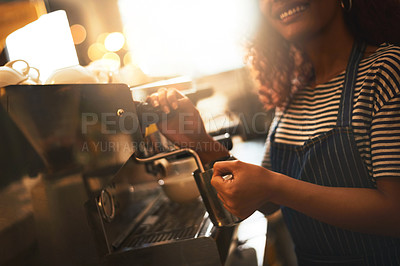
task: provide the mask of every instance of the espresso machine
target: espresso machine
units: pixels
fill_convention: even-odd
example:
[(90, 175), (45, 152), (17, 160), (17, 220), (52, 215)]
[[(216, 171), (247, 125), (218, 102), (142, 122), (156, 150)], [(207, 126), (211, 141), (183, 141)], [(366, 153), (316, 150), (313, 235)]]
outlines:
[(158, 170), (154, 159), (165, 158), (172, 160), (193, 157), (201, 169), (201, 162), (191, 150), (180, 150), (172, 145), (161, 151), (149, 149), (144, 138), (144, 121), (143, 112), (148, 112), (147, 105), (133, 101), (131, 89), (126, 84), (62, 84), (58, 85), (13, 85), (0, 88), (0, 98), (1, 104), (44, 162), (45, 168), (40, 172), (41, 180), (32, 191), (32, 198), (41, 265), (220, 265), (224, 263), (235, 245), (235, 226), (224, 227), (216, 226), (210, 218), (210, 214), (201, 198), (186, 204), (179, 204), (171, 201), (164, 195), (155, 177)]

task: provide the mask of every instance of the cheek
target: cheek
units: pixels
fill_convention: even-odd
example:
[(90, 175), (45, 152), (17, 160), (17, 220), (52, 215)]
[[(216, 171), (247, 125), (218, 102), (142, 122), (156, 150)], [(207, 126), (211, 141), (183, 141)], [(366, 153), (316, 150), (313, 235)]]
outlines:
[(270, 1), (272, 0), (259, 0), (259, 8), (262, 14), (267, 18), (269, 18), (270, 10)]

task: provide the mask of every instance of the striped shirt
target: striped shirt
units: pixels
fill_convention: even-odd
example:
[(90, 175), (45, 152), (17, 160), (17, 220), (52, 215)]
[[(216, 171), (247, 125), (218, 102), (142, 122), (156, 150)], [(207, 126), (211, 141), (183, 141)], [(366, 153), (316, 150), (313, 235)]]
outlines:
[[(355, 140), (360, 154), (366, 165), (373, 180), (383, 177), (400, 177), (400, 47), (383, 43), (373, 54), (361, 60), (359, 67), (354, 95), (352, 119), (352, 124)], [(344, 71), (326, 83), (318, 85), (314, 88), (306, 87), (295, 94), (290, 105), (281, 119), (275, 134), (275, 142), (297, 145), (301, 145), (307, 140), (318, 136), (330, 130), (336, 126), (338, 111), (345, 75)], [(270, 168), (269, 149), (270, 136), (268, 135), (265, 156), (263, 162), (264, 167)], [(271, 125), (270, 134), (271, 134), (283, 112), (277, 112), (275, 118)]]

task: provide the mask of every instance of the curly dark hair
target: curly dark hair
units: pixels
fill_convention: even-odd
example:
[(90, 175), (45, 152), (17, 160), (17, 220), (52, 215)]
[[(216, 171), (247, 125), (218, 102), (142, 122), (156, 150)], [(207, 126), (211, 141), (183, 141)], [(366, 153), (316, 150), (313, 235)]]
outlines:
[[(299, 89), (310, 84), (314, 78), (314, 71), (311, 63), (303, 51), (293, 44), (288, 42), (276, 31), (272, 27), (267, 21), (267, 19), (263, 17), (257, 32), (249, 46), (247, 59), (250, 67), (255, 77), (259, 84), (259, 97), (266, 109), (270, 109), (274, 107), (284, 107), (294, 93)], [(352, 8), (349, 12), (345, 12), (345, 17), (346, 23), (355, 38), (364, 41), (368, 44), (377, 46), (385, 42), (393, 44), (400, 45), (400, 0), (353, 0)]]

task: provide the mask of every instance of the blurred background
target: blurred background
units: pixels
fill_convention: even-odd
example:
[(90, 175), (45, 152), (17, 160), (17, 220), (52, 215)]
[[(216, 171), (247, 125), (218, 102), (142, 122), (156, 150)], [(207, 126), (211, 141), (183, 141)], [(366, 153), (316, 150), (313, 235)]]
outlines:
[[(205, 0), (201, 1), (185, 0), (13, 0), (0, 0), (0, 51), (0, 65), (4, 65), (8, 60), (6, 37), (45, 14), (64, 9), (67, 16), (70, 31), (79, 64), (90, 69), (113, 73), (113, 78), (110, 74), (104, 82), (118, 82), (125, 83), (132, 87), (143, 85), (154, 90), (158, 87), (146, 84), (178, 78), (179, 82), (165, 83), (183, 90), (198, 88), (212, 88), (213, 96), (196, 102), (210, 131), (241, 124), (240, 134), (243, 139), (261, 138), (265, 137), (272, 114), (265, 113), (257, 98), (256, 89), (245, 63), (246, 45), (256, 29), (259, 18), (258, 0)], [(40, 161), (20, 134), (1, 113), (7, 130), (0, 131), (1, 137), (10, 141), (3, 141), (0, 152), (1, 174), (0, 183), (5, 184), (27, 172), (33, 176), (40, 166)], [(71, 61), (70, 55), (54, 44), (54, 51), (46, 47), (46, 54), (40, 55), (42, 61)], [(31, 49), (33, 54), (38, 48), (28, 42), (14, 42), (12, 49), (20, 51)], [(36, 35), (38, 39), (45, 38), (51, 43), (53, 37), (41, 35), (39, 31)], [(19, 167), (11, 167), (9, 162), (15, 156)], [(59, 25), (53, 24), (46, 27), (53, 27), (56, 32)], [(24, 150), (24, 156), (17, 153)], [(41, 40), (31, 40), (40, 44)]]
[(246, 39), (252, 35), (258, 19), (258, 5), (257, 1), (236, 0), (232, 1), (224, 0), (217, 1), (151, 0), (146, 1), (140, 0), (87, 0), (83, 1), (73, 0), (26, 0), (14, 1), (0, 0), (2, 15), (0, 32), (1, 48), (4, 48), (4, 41), (8, 34), (36, 19), (42, 14), (58, 10), (65, 10), (67, 14), (71, 31), (78, 56), (81, 65), (87, 65), (100, 59), (107, 59), (114, 62), (114, 67), (123, 67), (129, 65), (137, 67), (148, 76), (173, 76), (180, 75), (201, 76), (243, 67), (243, 55)]
[[(107, 74), (98, 79), (103, 83), (124, 83), (137, 92), (138, 98), (146, 96), (161, 86), (174, 87), (184, 91), (193, 90), (201, 92), (211, 88), (212, 93), (200, 93), (195, 102), (204, 120), (208, 132), (218, 134), (227, 130), (239, 137), (240, 141), (254, 140), (258, 148), (251, 148), (260, 152), (246, 154), (245, 159), (257, 164), (262, 158), (262, 148), (274, 111), (266, 112), (258, 101), (257, 90), (250, 73), (245, 64), (246, 46), (257, 28), (260, 17), (257, 0), (204, 0), (200, 1), (188, 0), (0, 0), (0, 67), (10, 60), (10, 50), (25, 51), (40, 57), (41, 63), (60, 63), (64, 60), (66, 65), (75, 60), (75, 55), (78, 63), (90, 70)], [(43, 167), (43, 163), (34, 150), (4, 110), (0, 107), (0, 203), (0, 247), (0, 265), (24, 265), (25, 258), (31, 256), (30, 252), (35, 248), (35, 235), (31, 229), (33, 221), (29, 190), (33, 185), (38, 174)], [(38, 27), (38, 32), (29, 32), (30, 36), (27, 41), (16, 42), (10, 47), (7, 37), (42, 16), (60, 10), (65, 11), (68, 21), (69, 33), (72, 37), (74, 51), (72, 55), (61, 48), (62, 44), (46, 47), (45, 54), (34, 44), (57, 41), (54, 35), (43, 35)], [(61, 31), (61, 27), (55, 23), (44, 25), (55, 32)]]

